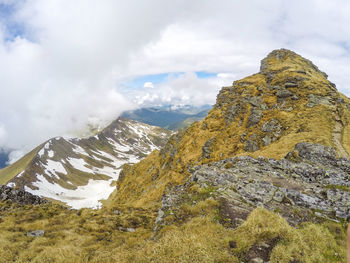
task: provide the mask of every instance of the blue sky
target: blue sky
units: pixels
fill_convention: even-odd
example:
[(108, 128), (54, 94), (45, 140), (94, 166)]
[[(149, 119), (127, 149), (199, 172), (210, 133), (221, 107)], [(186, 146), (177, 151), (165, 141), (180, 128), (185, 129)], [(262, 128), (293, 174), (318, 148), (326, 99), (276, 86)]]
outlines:
[(4, 4), (0, 3), (0, 19), (2, 24), (5, 28), (5, 41), (11, 41), (15, 38), (19, 36), (23, 36), (24, 35), (24, 31), (23, 24), (22, 24), (15, 20), (14, 15), (16, 11), (16, 5), (12, 4)]
[[(341, 92), (350, 95), (350, 1), (346, 0), (296, 0), (292, 2), (285, 0), (257, 0), (241, 1), (223, 0), (219, 2), (210, 0), (176, 1), (150, 0), (146, 1), (132, 0), (127, 1), (117, 0), (0, 0), (0, 148), (14, 149), (25, 152), (51, 137), (68, 134), (72, 131), (83, 128), (90, 122), (107, 123), (120, 115), (123, 111), (146, 105), (173, 104), (213, 104), (221, 87), (229, 85), (235, 80), (259, 71), (260, 61), (271, 51), (281, 47), (290, 49), (313, 61), (321, 70), (326, 72)], [(143, 86), (147, 82), (153, 82), (153, 88), (149, 85)]]
[[(137, 77), (126, 83), (125, 84), (127, 90), (130, 89), (134, 90), (143, 88), (145, 83), (147, 82), (151, 82), (155, 85), (166, 82), (170, 79), (179, 77), (181, 75), (185, 73), (183, 72), (170, 72), (168, 73), (154, 74)], [(200, 71), (198, 72), (194, 72), (197, 76), (200, 79), (211, 78), (216, 77), (217, 73)]]

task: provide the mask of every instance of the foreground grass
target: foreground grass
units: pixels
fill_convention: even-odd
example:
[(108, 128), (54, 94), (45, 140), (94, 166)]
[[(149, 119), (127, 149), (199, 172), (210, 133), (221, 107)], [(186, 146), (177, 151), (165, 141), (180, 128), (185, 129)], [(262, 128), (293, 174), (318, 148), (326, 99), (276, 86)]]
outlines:
[[(68, 209), (56, 204), (47, 204), (40, 206), (23, 206), (7, 203), (0, 203), (0, 262), (242, 262), (246, 262), (252, 250), (261, 244), (275, 242), (268, 250), (270, 262), (340, 262), (344, 262), (345, 234), (345, 227), (340, 224), (328, 222), (321, 224), (306, 223), (296, 228), (292, 227), (279, 215), (261, 208), (255, 209), (249, 216), (245, 222), (236, 229), (229, 229), (220, 224), (218, 211), (219, 203), (210, 197), (202, 194), (200, 199), (194, 204), (186, 201), (165, 218), (166, 225), (157, 233), (153, 232), (153, 223), (156, 216), (156, 211), (123, 207), (111, 210), (106, 209), (98, 210), (83, 209), (78, 211)], [(33, 238), (26, 235), (28, 231), (45, 229), (45, 236)], [(133, 228), (136, 232), (128, 232), (126, 228)]]

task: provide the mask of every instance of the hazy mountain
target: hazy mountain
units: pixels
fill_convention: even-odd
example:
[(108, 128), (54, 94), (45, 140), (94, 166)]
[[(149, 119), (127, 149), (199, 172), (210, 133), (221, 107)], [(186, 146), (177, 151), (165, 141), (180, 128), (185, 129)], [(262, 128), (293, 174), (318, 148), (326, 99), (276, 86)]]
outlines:
[(143, 108), (131, 111), (125, 112), (122, 115), (123, 117), (134, 120), (146, 123), (150, 125), (154, 125), (173, 130), (178, 130), (178, 129), (186, 127), (195, 121), (200, 120), (206, 116), (212, 106), (208, 105), (204, 105), (199, 107), (188, 106), (190, 105), (180, 106), (176, 107), (172, 105), (166, 105), (161, 107), (155, 107)]

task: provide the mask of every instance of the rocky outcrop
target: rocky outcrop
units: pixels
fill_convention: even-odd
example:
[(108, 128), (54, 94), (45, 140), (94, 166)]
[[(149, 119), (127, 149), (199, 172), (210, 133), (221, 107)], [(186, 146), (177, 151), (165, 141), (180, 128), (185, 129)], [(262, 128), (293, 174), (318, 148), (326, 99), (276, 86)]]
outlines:
[(32, 194), (25, 191), (12, 188), (7, 186), (1, 185), (0, 186), (0, 201), (9, 201), (17, 203), (23, 205), (29, 205), (27, 204), (38, 205), (43, 203), (47, 203), (48, 201)]
[(201, 188), (215, 189), (212, 197), (220, 202), (220, 215), (223, 223), (233, 227), (240, 225), (253, 209), (260, 206), (283, 215), (293, 226), (305, 221), (312, 221), (317, 222), (325, 219), (337, 221), (348, 218), (350, 214), (350, 161), (343, 158), (337, 158), (335, 149), (316, 144), (304, 143), (298, 143), (293, 150), (281, 160), (277, 160), (270, 158), (242, 156), (227, 159), (217, 162), (194, 167), (190, 170), (192, 174), (188, 182), (183, 185), (168, 187), (162, 198), (161, 207), (158, 211), (158, 216), (155, 222), (154, 231), (164, 224), (163, 219), (183, 202), (183, 198), (188, 192), (188, 187), (198, 184)]
[(293, 151), (281, 160), (260, 157), (256, 158), (245, 156), (236, 157), (205, 165), (195, 167), (190, 181), (198, 183), (202, 187), (216, 187), (218, 195), (225, 200), (226, 206), (230, 206), (236, 210), (252, 210), (256, 207), (261, 206), (273, 211), (278, 211), (288, 219), (290, 223), (296, 224), (305, 221), (313, 220), (318, 217), (330, 218), (336, 220), (340, 218), (344, 219), (350, 216), (350, 161), (343, 158), (337, 158), (335, 149), (319, 145), (307, 143), (298, 143)]

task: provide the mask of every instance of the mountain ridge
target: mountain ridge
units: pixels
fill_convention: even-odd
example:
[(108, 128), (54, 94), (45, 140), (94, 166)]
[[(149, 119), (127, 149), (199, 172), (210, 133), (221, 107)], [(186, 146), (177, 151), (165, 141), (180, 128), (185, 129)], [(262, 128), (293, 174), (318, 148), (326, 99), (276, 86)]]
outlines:
[(34, 194), (64, 202), (76, 208), (87, 206), (95, 205), (97, 200), (92, 200), (89, 196), (88, 191), (96, 191), (91, 196), (97, 195), (103, 199), (107, 198), (111, 188), (107, 185), (118, 178), (120, 167), (126, 163), (134, 163), (145, 157), (149, 153), (163, 145), (171, 132), (163, 129), (123, 118), (118, 118), (96, 135), (86, 138), (69, 138), (57, 137), (47, 141), (36, 148), (19, 161), (1, 171), (0, 176), (9, 186), (24, 190)]

